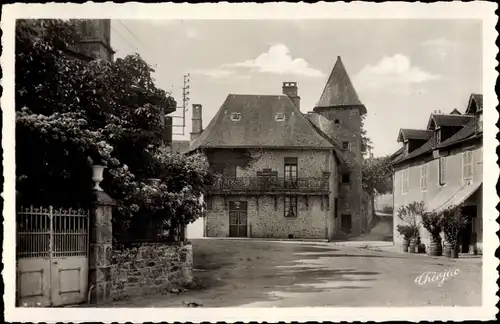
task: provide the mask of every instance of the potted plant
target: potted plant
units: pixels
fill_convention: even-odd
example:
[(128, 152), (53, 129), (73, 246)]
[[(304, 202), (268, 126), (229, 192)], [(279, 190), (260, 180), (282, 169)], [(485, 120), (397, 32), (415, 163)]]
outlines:
[(462, 213), (459, 206), (453, 206), (444, 211), (442, 221), (442, 228), (445, 235), (445, 239), (446, 241), (444, 249), (444, 254), (452, 258), (458, 258), (458, 242), (460, 230), (464, 228), (468, 224), (468, 220), (467, 216)]
[(412, 227), (411, 231), (411, 235), (409, 245), (409, 252), (411, 253), (415, 253), (419, 251), (417, 251), (418, 243), (418, 229)]
[(410, 250), (411, 253), (415, 253), (418, 242), (418, 235), (421, 222), (420, 219), (425, 210), (425, 205), (423, 201), (419, 202), (413, 202), (405, 206), (400, 207), (397, 212), (398, 218), (403, 221), (405, 227), (400, 227), (407, 232)]
[(477, 241), (477, 235), (476, 233), (472, 233), (470, 248), (470, 253), (474, 254), (472, 255), (476, 255), (478, 254)]
[(442, 242), (441, 238), (442, 226), (442, 213), (432, 212), (426, 212), (422, 214), (422, 224), (425, 229), (429, 232), (430, 238), (429, 255), (436, 256), (442, 256)]
[(412, 226), (408, 225), (398, 225), (396, 230), (400, 233), (403, 238), (402, 247), (402, 251), (404, 252), (408, 252), (409, 246), (411, 240), (414, 235), (414, 229)]

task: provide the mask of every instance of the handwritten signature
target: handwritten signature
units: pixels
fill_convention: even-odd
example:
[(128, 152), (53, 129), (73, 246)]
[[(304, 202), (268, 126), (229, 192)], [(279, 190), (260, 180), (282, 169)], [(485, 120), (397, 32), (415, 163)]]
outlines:
[(454, 270), (450, 269), (450, 270), (447, 269), (443, 272), (434, 272), (432, 271), (428, 272), (424, 272), (420, 275), (415, 278), (415, 283), (419, 285), (423, 285), (429, 283), (438, 283), (438, 287), (441, 287), (445, 281), (453, 277), (457, 276), (460, 272), (459, 268)]

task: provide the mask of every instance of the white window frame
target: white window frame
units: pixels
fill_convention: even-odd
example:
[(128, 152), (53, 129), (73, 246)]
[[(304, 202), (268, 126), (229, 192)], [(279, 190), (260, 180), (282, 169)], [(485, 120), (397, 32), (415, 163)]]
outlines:
[(426, 164), (422, 164), (420, 170), (420, 187), (421, 191), (427, 191), (428, 179), (428, 165)]
[(447, 160), (446, 157), (439, 157), (439, 165), (438, 170), (439, 168), (438, 181), (440, 186), (442, 186), (446, 185), (447, 175), (446, 168), (446, 164)]
[[(407, 169), (402, 170), (402, 194), (406, 194), (409, 190), (409, 181), (410, 183), (409, 174), (409, 168), (405, 168)], [(405, 185), (406, 183), (406, 187)]]
[(232, 114), (231, 112), (230, 119), (233, 121), (240, 121), (242, 116), (242, 114), (237, 112), (233, 112)]
[[(473, 162), (474, 160), (473, 155), (473, 151), (471, 150), (467, 150), (462, 152), (462, 177), (463, 181), (473, 180), (474, 171), (473, 166), (474, 166)], [(470, 172), (466, 172), (467, 168), (469, 168)], [(470, 157), (470, 161), (468, 163), (468, 157)]]
[(285, 121), (285, 113), (276, 113), (275, 116), (275, 120), (278, 121)]

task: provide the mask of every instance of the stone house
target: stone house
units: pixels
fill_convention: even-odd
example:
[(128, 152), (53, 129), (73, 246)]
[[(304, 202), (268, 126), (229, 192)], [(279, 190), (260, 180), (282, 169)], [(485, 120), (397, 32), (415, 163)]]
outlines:
[[(464, 114), (460, 114), (456, 109), (449, 114), (435, 113), (431, 115), (426, 129), (401, 129), (397, 140), (402, 143), (402, 147), (395, 156), (393, 161), (394, 169), (393, 181), (394, 213), (394, 241), (396, 245), (401, 244), (402, 238), (395, 228), (402, 222), (397, 216), (397, 209), (414, 201), (425, 201), (427, 209), (439, 211), (454, 205), (462, 205), (462, 211), (472, 218), (472, 223), (460, 234), (461, 252), (465, 253), (469, 252), (469, 245), (476, 241), (479, 249), (482, 245), (482, 179), (483, 167), (482, 114), (483, 110), (482, 95), (472, 93)], [(420, 234), (423, 243), (428, 247), (430, 240), (428, 232), (421, 227)]]
[(205, 198), (207, 214), (204, 220), (204, 237), (256, 237), (333, 239), (343, 234), (360, 234), (369, 223), (362, 218), (361, 155), (361, 117), (367, 110), (360, 101), (339, 56), (318, 103), (311, 113), (303, 114), (300, 109), (300, 99), (296, 82), (283, 82), (282, 95), (245, 95), (229, 94), (224, 102), (206, 129), (202, 129), (202, 105), (193, 105), (193, 124), (189, 152), (201, 151), (207, 156), (211, 169), (217, 175)]

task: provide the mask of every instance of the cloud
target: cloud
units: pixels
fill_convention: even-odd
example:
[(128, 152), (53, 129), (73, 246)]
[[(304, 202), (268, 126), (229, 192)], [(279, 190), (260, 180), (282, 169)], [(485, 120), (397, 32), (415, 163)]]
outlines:
[(322, 72), (316, 69), (310, 67), (308, 62), (301, 58), (292, 58), (289, 49), (284, 44), (278, 44), (270, 47), (268, 51), (259, 55), (257, 58), (248, 60), (242, 62), (229, 64), (225, 64), (221, 67), (230, 69), (239, 68), (244, 68), (264, 73), (281, 74), (300, 75), (310, 77), (319, 77), (324, 76)]
[(432, 39), (422, 42), (420, 45), (427, 49), (428, 52), (433, 55), (437, 55), (441, 60), (445, 60), (450, 52), (452, 53), (458, 50), (458, 43), (447, 39), (443, 37), (439, 37), (441, 38)]
[(214, 68), (216, 69), (196, 70), (192, 72), (195, 74), (202, 75), (217, 79), (225, 78), (231, 76), (235, 74), (235, 71), (221, 68)]
[(365, 89), (375, 89), (380, 90), (381, 88), (396, 92), (404, 92), (406, 93), (414, 88), (422, 89), (422, 84), (426, 82), (440, 79), (441, 76), (424, 70), (416, 66), (412, 66), (409, 58), (402, 54), (395, 54), (394, 56), (390, 56), (383, 57), (376, 65), (367, 65), (354, 77), (356, 85)]

